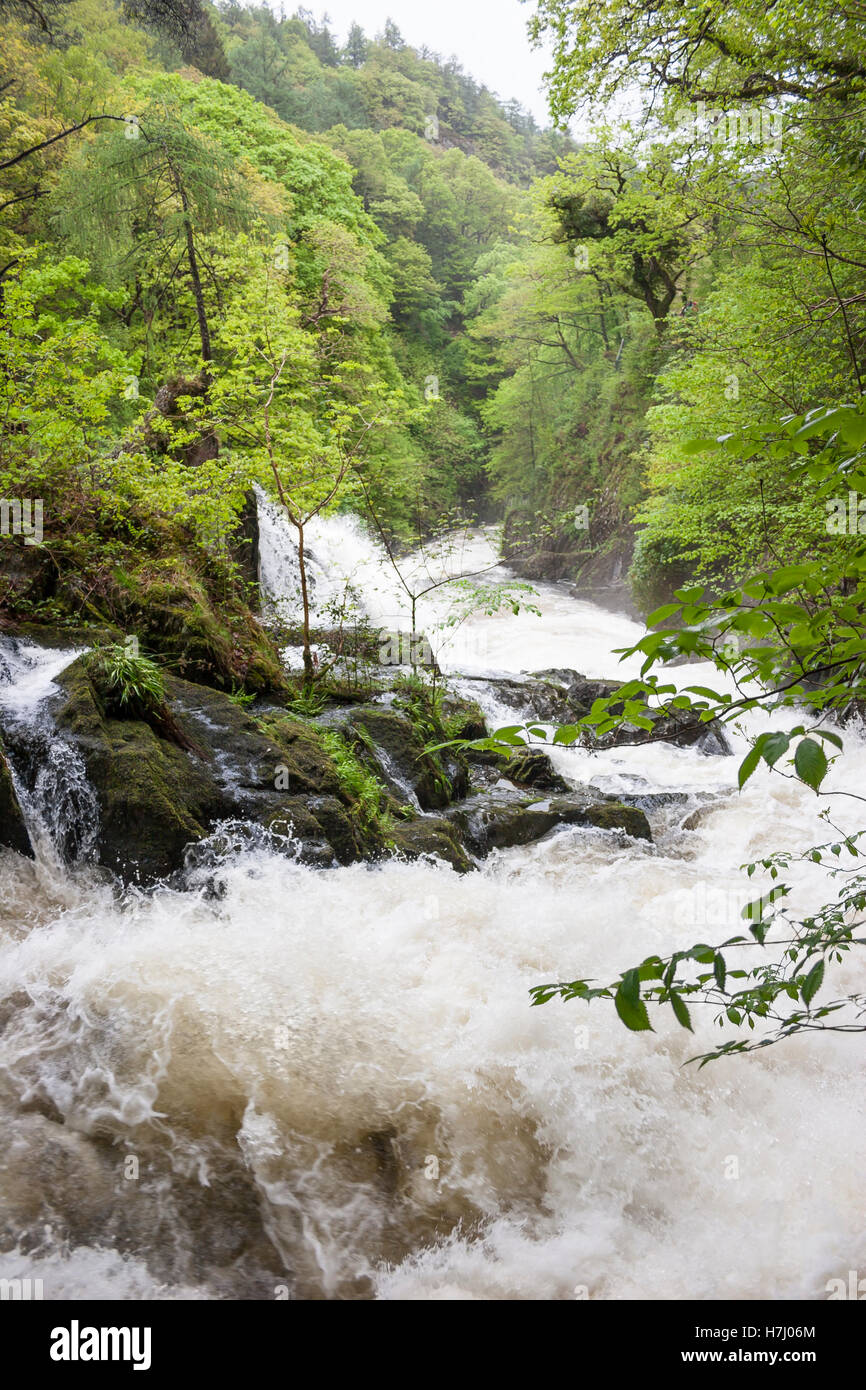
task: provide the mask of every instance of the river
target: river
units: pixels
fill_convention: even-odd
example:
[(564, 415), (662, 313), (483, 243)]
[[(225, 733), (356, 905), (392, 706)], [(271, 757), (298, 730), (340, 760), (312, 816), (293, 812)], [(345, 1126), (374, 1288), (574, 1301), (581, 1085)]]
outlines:
[[(841, 1034), (802, 1039), (700, 1069), (683, 1063), (724, 1035), (701, 1017), (693, 1037), (663, 1016), (652, 1034), (629, 1034), (605, 1004), (528, 1006), (530, 985), (584, 974), (605, 980), (649, 954), (735, 933), (746, 894), (740, 864), (777, 848), (803, 848), (831, 837), (818, 813), (827, 802), (787, 779), (759, 771), (740, 795), (735, 774), (745, 739), (735, 732), (733, 758), (664, 746), (556, 752), (557, 768), (576, 781), (650, 796), (655, 845), (604, 832), (566, 827), (533, 846), (496, 853), (463, 878), (442, 864), (416, 862), (317, 870), (261, 848), (197, 864), (182, 890), (120, 891), (82, 861), (70, 868), (44, 834), (35, 863), (0, 851), (0, 1094), (5, 1140), (0, 1162), (0, 1275), (43, 1279), (44, 1298), (742, 1299), (826, 1297), (826, 1281), (866, 1265), (866, 1227), (859, 1175), (866, 1162), (862, 1041)], [(446, 669), (472, 674), (570, 667), (592, 676), (623, 676), (613, 649), (636, 639), (640, 627), (552, 585), (536, 585), (537, 614), (477, 616), (443, 633), (449, 591), (436, 589), (420, 612)], [(382, 555), (356, 522), (343, 518), (318, 523), (309, 539), (321, 611), (351, 577), (376, 625), (406, 610)], [(293, 604), (290, 556), (275, 513), (262, 519), (263, 576), (273, 603)], [(51, 680), (46, 656), (41, 680), (8, 671), (0, 702), (34, 723)], [(494, 564), (489, 533), (429, 561), (435, 576)], [(852, 729), (832, 786), (856, 790), (866, 771), (866, 742)], [(790, 876), (804, 905), (830, 896), (822, 868), (800, 865)], [(833, 992), (857, 988), (852, 963), (834, 969)], [(853, 829), (857, 813), (835, 804), (834, 821)]]

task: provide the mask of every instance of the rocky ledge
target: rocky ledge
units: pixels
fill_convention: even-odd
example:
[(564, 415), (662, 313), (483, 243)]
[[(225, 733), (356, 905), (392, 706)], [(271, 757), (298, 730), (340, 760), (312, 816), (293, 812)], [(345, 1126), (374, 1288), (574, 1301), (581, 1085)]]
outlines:
[[(470, 691), (489, 688), (499, 707), (515, 708), (516, 721), (570, 722), (615, 687), (566, 671), (547, 671), (528, 677), (478, 680), (464, 678), (429, 702), (422, 684), (395, 671), (349, 701), (333, 691), (329, 704), (303, 713), (282, 691), (251, 706), (212, 687), (167, 675), (165, 685), (170, 718), (166, 727), (108, 712), (83, 657), (60, 674), (52, 714), (59, 737), (77, 750), (98, 803), (97, 862), (125, 882), (148, 886), (177, 874), (203, 848), (236, 838), (263, 838), (310, 864), (323, 867), (391, 856), (436, 856), (464, 873), (492, 850), (532, 843), (564, 826), (602, 829), (648, 841), (653, 838), (645, 810), (587, 786), (577, 787), (558, 774), (542, 749), (517, 749), (508, 757), (494, 752), (432, 747), (449, 740), (485, 738), (489, 733), (483, 712)], [(31, 846), (8, 764), (0, 744), (0, 844), (27, 854)], [(726, 752), (722, 734), (709, 728), (698, 745), (705, 752)], [(680, 743), (686, 732), (672, 722), (657, 735)], [(9, 746), (14, 767), (23, 753)], [(632, 741), (626, 728), (617, 742)]]

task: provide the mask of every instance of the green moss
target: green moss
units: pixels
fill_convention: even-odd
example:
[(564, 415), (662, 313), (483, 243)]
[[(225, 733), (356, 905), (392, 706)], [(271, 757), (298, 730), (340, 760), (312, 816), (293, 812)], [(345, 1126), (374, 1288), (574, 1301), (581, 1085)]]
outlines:
[(587, 811), (587, 818), (591, 824), (599, 828), (623, 830), (632, 837), (651, 840), (652, 836), (646, 814), (638, 808), (627, 806), (619, 802), (591, 805)]
[(285, 689), (286, 678), (275, 642), (263, 629), (254, 614), (255, 587), (245, 581), (237, 565), (226, 555), (209, 553), (186, 529), (161, 516), (150, 515), (137, 525), (115, 526), (109, 509), (101, 507), (89, 515), (76, 516), (76, 532), (61, 534), (52, 546), (51, 561), (37, 548), (21, 557), (21, 583), (10, 585), (2, 604), (16, 622), (27, 621), (52, 625), (82, 620), (138, 637), (142, 646), (161, 657), (166, 666), (177, 675), (224, 690), (258, 692)]
[(186, 844), (201, 839), (212, 822), (226, 812), (222, 796), (204, 767), (188, 757), (176, 744), (158, 735), (146, 722), (133, 718), (106, 718), (83, 661), (77, 661), (57, 678), (69, 696), (58, 716), (59, 727), (81, 738), (89, 778), (98, 791), (100, 810), (100, 862), (126, 878), (148, 883), (173, 871), (181, 861)]
[(457, 706), (444, 684), (413, 674), (399, 676), (393, 685), (397, 694), (394, 705), (408, 717), (422, 751), (425, 770), (425, 797), (418, 795), (428, 809), (443, 808), (466, 793), (469, 783), (468, 766), (462, 754), (452, 750), (434, 751), (436, 745), (467, 735), (464, 731), (479, 718), (483, 727), (483, 715), (478, 707), (470, 709), (472, 702)]
[(393, 826), (393, 815), (390, 808), (391, 800), (386, 788), (361, 761), (348, 739), (334, 730), (327, 730), (321, 734), (322, 744), (332, 759), (342, 791), (351, 803), (353, 811), (363, 829), (368, 830), (374, 829), (383, 834), (389, 834)]
[(185, 678), (230, 689), (240, 686), (251, 692), (283, 688), (285, 678), (276, 648), (243, 602), (236, 598), (221, 602), (218, 613), (200, 579), (193, 574), (176, 572), (169, 578), (143, 579), (127, 610), (131, 620), (142, 626), (136, 628), (154, 650), (162, 654), (175, 672)]

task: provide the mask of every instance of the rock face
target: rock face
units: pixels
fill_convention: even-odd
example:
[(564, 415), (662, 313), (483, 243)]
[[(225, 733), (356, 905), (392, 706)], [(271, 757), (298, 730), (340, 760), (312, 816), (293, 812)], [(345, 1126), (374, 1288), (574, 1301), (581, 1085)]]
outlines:
[(600, 534), (595, 528), (592, 547), (587, 545), (585, 535), (567, 523), (542, 539), (537, 536), (534, 510), (518, 507), (511, 510), (504, 521), (503, 556), (513, 571), (528, 580), (568, 581), (576, 596), (588, 598), (609, 611), (639, 619), (628, 578), (634, 550), (635, 527), (623, 518), (608, 522)]
[(493, 850), (528, 844), (538, 840), (558, 826), (568, 825), (621, 831), (632, 837), (651, 841), (652, 835), (646, 815), (642, 810), (623, 804), (613, 797), (605, 797), (589, 789), (548, 799), (531, 798), (504, 783), (499, 783), (496, 787), (469, 799), (451, 810), (451, 816), (460, 829), (462, 838), (472, 852), (480, 856)]
[(447, 754), (439, 759), (425, 752), (425, 739), (422, 733), (408, 717), (397, 710), (379, 705), (369, 705), (352, 710), (348, 723), (354, 730), (362, 730), (367, 737), (367, 746), (378, 766), (382, 779), (398, 799), (402, 797), (422, 811), (440, 810), (465, 795), (468, 788), (468, 772), (464, 760)]
[(2, 742), (0, 740), (0, 846), (14, 850), (28, 857), (33, 857), (33, 851), (23, 815), (20, 807)]
[[(507, 759), (497, 754), (480, 754), (471, 762), (460, 753), (424, 751), (433, 740), (422, 713), (386, 692), (376, 702), (332, 708), (318, 720), (301, 718), (275, 705), (254, 715), (220, 691), (167, 675), (166, 694), (179, 742), (142, 720), (110, 716), (92, 684), (85, 659), (78, 659), (57, 678), (63, 693), (52, 712), (57, 729), (80, 753), (99, 804), (98, 862), (127, 882), (150, 886), (223, 846), (264, 841), (320, 868), (396, 854), (412, 858), (435, 855), (463, 873), (492, 849), (530, 843), (561, 825), (598, 827), (650, 840), (650, 828), (643, 811), (587, 788), (575, 791), (556, 773), (542, 749), (531, 749)], [(448, 728), (487, 733), (478, 707), (450, 695)], [(16, 817), (0, 761), (0, 810), (8, 839), (17, 834), (16, 848), (29, 851), (22, 819)]]
[(59, 730), (72, 737), (82, 755), (100, 805), (99, 861), (125, 880), (149, 884), (181, 867), (187, 845), (202, 840), (221, 821), (241, 820), (279, 834), (294, 833), (304, 858), (314, 863), (352, 862), (363, 850), (348, 808), (341, 802), (339, 781), (333, 763), (304, 724), (287, 716), (257, 722), (221, 692), (170, 677), (165, 682), (172, 711), (196, 751), (185, 751), (141, 721), (108, 718), (100, 705), (81, 661), (70, 666), (58, 680), (68, 696), (54, 716)]
[[(500, 703), (515, 710), (520, 722), (531, 720), (560, 725), (574, 722), (589, 714), (595, 700), (613, 697), (622, 683), (588, 678), (568, 668), (550, 668), (520, 678), (461, 677), (465, 685), (477, 684), (479, 689), (487, 687)], [(731, 754), (731, 749), (723, 729), (717, 720), (702, 725), (687, 714), (678, 712), (671, 716), (656, 719), (651, 740), (693, 747), (705, 754)], [(626, 724), (593, 741), (597, 747), (604, 748), (647, 742), (647, 732)]]
[(260, 558), (260, 536), (256, 492), (250, 491), (245, 494), (244, 504), (238, 518), (238, 524), (230, 540), (231, 552), (246, 582), (257, 587), (259, 582)]
[(556, 772), (548, 755), (541, 750), (533, 748), (522, 754), (517, 753), (509, 759), (503, 761), (505, 774), (514, 784), (543, 791), (554, 791), (567, 793), (571, 790), (565, 779)]
[(186, 751), (139, 720), (108, 718), (95, 693), (81, 660), (58, 677), (66, 697), (54, 714), (58, 730), (72, 739), (84, 759), (88, 777), (96, 791), (100, 810), (98, 861), (125, 881), (149, 885), (182, 868), (191, 847), (216, 833), (215, 846), (239, 834), (253, 840), (257, 830), (290, 848), (305, 862), (324, 867), (398, 851), (409, 857), (435, 853), (463, 872), (471, 866), (450, 824), (431, 818), (397, 819), (403, 802), (394, 797), (384, 808), (395, 817), (379, 824), (365, 823), (314, 727), (280, 709), (257, 720), (221, 692), (168, 676), (165, 686), (173, 714), (193, 748)]

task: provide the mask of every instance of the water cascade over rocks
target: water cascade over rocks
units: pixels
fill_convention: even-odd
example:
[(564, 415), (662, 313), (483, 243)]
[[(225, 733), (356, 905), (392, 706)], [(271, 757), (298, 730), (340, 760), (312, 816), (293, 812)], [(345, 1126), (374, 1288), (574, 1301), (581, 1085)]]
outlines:
[(87, 779), (83, 759), (70, 740), (58, 733), (51, 711), (61, 693), (54, 679), (82, 653), (74, 649), (52, 650), (9, 638), (0, 640), (0, 723), (14, 790), (34, 853), (42, 857), (54, 857), (66, 865), (89, 859), (98, 833), (98, 809), (94, 792)]
[[(858, 1039), (832, 1034), (696, 1069), (682, 1064), (720, 1035), (699, 1017), (693, 1037), (663, 1017), (652, 1034), (630, 1035), (604, 1005), (528, 1007), (531, 984), (583, 974), (604, 979), (649, 954), (734, 934), (747, 890), (738, 866), (777, 847), (805, 848), (820, 839), (819, 801), (798, 784), (759, 771), (739, 795), (736, 755), (668, 743), (553, 751), (558, 789), (536, 791), (537, 807), (585, 787), (645, 809), (653, 840), (594, 825), (562, 822), (533, 842), (488, 851), (467, 874), (436, 857), (386, 857), (317, 868), (260, 836), (222, 834), (178, 876), (143, 892), (86, 867), (96, 819), (75, 748), (52, 725), (55, 678), (75, 654), (3, 643), (0, 724), (35, 861), (11, 848), (0, 851), (0, 1110), (6, 1139), (0, 1159), (0, 1274), (43, 1279), (45, 1298), (314, 1298), (318, 1299), (823, 1298), (827, 1281), (866, 1264), (860, 1171), (866, 1161), (866, 1089)], [(537, 587), (541, 615), (474, 617), (448, 630), (441, 589), (420, 615), (442, 666), (479, 702), (490, 724), (521, 722), (513, 691), (539, 670), (614, 681), (632, 673), (610, 654), (639, 635), (634, 624), (546, 583)], [(351, 581), (375, 626), (406, 612), (379, 551), (356, 520), (338, 517), (310, 528), (318, 613)], [(267, 601), (296, 617), (290, 537), (279, 514), (261, 507), (261, 571)], [(866, 742), (850, 728), (837, 784), (856, 792), (866, 773)], [(796, 904), (808, 908), (830, 895), (818, 869), (794, 866)], [(468, 536), (465, 549), (493, 561), (488, 535)], [(837, 994), (856, 986), (848, 963), (834, 969)], [(225, 778), (244, 771), (227, 753)]]

